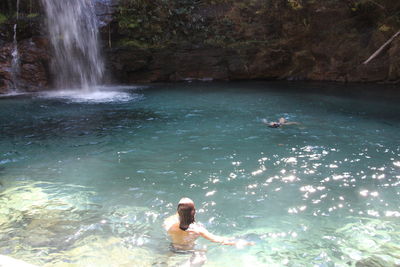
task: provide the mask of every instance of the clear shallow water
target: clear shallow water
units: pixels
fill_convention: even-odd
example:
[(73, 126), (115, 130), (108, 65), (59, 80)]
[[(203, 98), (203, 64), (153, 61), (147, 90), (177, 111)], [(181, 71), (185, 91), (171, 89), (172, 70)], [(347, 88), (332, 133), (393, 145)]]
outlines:
[[(207, 266), (350, 266), (363, 259), (378, 260), (388, 266), (400, 263), (400, 148), (399, 144), (400, 112), (398, 97), (388, 97), (384, 88), (372, 88), (326, 84), (274, 83), (193, 83), (158, 85), (146, 88), (130, 87), (102, 88), (115, 93), (75, 96), (67, 94), (9, 97), (0, 99), (0, 180), (1, 184), (0, 213), (0, 254), (9, 255), (37, 265), (52, 266), (174, 266), (191, 255), (173, 255), (169, 250), (169, 242), (161, 227), (164, 218), (174, 213), (179, 197), (189, 196), (197, 203), (198, 219), (213, 233), (255, 241), (256, 245), (242, 249), (221, 246), (200, 241), (200, 245), (207, 245)], [(271, 129), (262, 124), (262, 119), (273, 120), (283, 116), (302, 125)]]

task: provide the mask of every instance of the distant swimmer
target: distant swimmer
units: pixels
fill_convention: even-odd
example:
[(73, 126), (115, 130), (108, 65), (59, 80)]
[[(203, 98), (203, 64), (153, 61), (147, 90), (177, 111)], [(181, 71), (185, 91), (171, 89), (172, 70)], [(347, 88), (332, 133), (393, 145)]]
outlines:
[(278, 128), (282, 126), (291, 125), (298, 125), (301, 123), (295, 122), (288, 122), (285, 118), (281, 117), (278, 121), (279, 122), (268, 122), (267, 120), (263, 119), (262, 121), (263, 123), (268, 125), (268, 127), (274, 128)]
[[(194, 202), (188, 198), (183, 198), (178, 202), (177, 214), (168, 217), (164, 222), (163, 226), (171, 238), (173, 251), (177, 252), (188, 251), (193, 251), (195, 247), (195, 242), (198, 237), (202, 237), (212, 242), (219, 243), (224, 245), (241, 246), (253, 245), (253, 243), (242, 240), (238, 241), (233, 241), (232, 239), (218, 236), (208, 232), (204, 226), (199, 223), (195, 222), (195, 214), (196, 212)], [(187, 264), (187, 266), (200, 266), (205, 263), (206, 259), (204, 252), (195, 251), (192, 257)]]

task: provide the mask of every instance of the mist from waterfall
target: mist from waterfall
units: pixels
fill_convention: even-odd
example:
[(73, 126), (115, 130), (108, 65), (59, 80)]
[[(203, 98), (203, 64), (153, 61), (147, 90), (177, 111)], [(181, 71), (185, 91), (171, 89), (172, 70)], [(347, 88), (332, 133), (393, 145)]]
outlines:
[(14, 25), (13, 45), (13, 49), (11, 55), (12, 55), (11, 70), (12, 80), (13, 86), (12, 90), (14, 93), (18, 91), (18, 78), (20, 70), (20, 60), (18, 48), (17, 34), (17, 30), (19, 17), (19, 5), (20, 1), (18, 0), (17, 1), (17, 5), (16, 22)]
[(90, 0), (65, 0), (61, 1), (47, 0), (41, 0), (45, 8), (49, 35), (53, 50), (52, 69), (55, 81), (55, 86), (59, 89), (66, 89), (77, 88), (87, 91), (91, 91), (101, 82), (104, 72), (104, 64), (100, 52), (98, 24), (94, 9), (94, 3)]

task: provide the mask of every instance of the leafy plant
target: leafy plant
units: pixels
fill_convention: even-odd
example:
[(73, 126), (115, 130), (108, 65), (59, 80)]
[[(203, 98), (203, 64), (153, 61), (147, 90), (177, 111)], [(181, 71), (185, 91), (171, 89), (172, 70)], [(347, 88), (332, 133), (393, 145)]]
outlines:
[(37, 17), (40, 15), (37, 13), (29, 13), (27, 16), (28, 19), (32, 19)]
[(0, 13), (0, 24), (2, 24), (6, 22), (7, 20), (7, 16), (3, 15), (5, 14)]

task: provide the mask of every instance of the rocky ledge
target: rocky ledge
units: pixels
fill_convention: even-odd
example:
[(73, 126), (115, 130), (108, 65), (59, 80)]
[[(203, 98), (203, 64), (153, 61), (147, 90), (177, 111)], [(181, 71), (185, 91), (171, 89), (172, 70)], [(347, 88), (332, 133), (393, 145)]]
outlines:
[[(106, 59), (108, 75), (117, 83), (196, 80), (242, 80), (265, 79), (308, 80), (350, 82), (379, 82), (398, 83), (400, 79), (400, 38), (395, 39), (374, 59), (366, 65), (362, 63), (400, 29), (400, 2), (389, 0), (374, 1), (356, 0), (346, 1), (332, 0), (322, 1), (304, 0), (272, 1), (250, 0), (241, 1), (225, 0), (169, 0), (158, 3), (135, 0), (96, 0), (97, 15), (100, 21), (103, 52)], [(13, 85), (11, 70), (13, 42), (13, 25), (18, 22), (17, 38), (20, 57), (20, 71), (18, 77), (18, 87), (27, 91), (38, 91), (51, 87), (52, 79), (49, 69), (51, 53), (44, 25), (44, 15), (38, 0), (21, 0), (19, 21), (15, 17), (15, 8), (9, 6), (10, 1), (0, 4), (0, 93), (7, 92)]]

